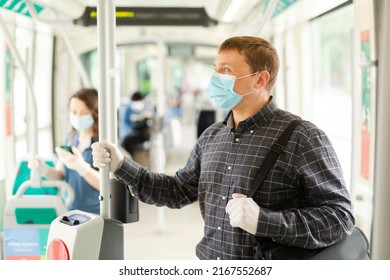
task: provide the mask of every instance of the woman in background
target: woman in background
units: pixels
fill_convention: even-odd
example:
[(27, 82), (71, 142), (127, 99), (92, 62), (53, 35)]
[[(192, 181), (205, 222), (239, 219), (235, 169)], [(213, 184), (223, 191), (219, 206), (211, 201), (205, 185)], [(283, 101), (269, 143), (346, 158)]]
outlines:
[(99, 190), (99, 173), (96, 169), (92, 167), (92, 152), (91, 145), (98, 140), (98, 94), (96, 90), (85, 88), (78, 91), (70, 97), (69, 104), (69, 114), (71, 129), (66, 137), (64, 146), (58, 147), (55, 150), (58, 156), (58, 161), (55, 168), (48, 166), (36, 155), (29, 163), (30, 168), (39, 165), (42, 175), (53, 180), (60, 180), (64, 179), (74, 190), (75, 198), (69, 210), (75, 209), (98, 214), (100, 213)]

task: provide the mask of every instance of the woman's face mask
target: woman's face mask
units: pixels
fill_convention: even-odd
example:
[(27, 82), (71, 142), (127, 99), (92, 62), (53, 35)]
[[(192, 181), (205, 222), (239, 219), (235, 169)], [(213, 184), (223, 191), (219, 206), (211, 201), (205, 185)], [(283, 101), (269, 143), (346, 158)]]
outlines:
[(94, 124), (94, 120), (92, 116), (92, 114), (87, 114), (78, 116), (73, 114), (70, 114), (70, 123), (74, 129), (79, 130), (77, 131), (82, 131), (90, 129)]
[(214, 101), (217, 106), (224, 110), (229, 111), (237, 105), (241, 101), (243, 97), (255, 91), (257, 89), (254, 89), (246, 93), (241, 95), (237, 93), (233, 90), (235, 82), (235, 80), (251, 76), (257, 73), (257, 72), (247, 75), (239, 77), (236, 77), (232, 75), (217, 73), (219, 72), (215, 72), (212, 76), (208, 87), (209, 93), (210, 98)]

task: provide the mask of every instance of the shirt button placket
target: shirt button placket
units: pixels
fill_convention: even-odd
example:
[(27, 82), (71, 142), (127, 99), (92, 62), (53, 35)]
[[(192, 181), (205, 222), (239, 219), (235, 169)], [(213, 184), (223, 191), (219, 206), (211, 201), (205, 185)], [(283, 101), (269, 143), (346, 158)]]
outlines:
[[(240, 142), (240, 138), (239, 137), (235, 137), (234, 140), (235, 143), (239, 143)], [(232, 171), (232, 166), (230, 165), (227, 166), (227, 171), (230, 172)], [(220, 197), (222, 198), (222, 201), (226, 201), (227, 197), (225, 196)], [(222, 229), (221, 226), (218, 226), (217, 229), (219, 231), (223, 230)], [(219, 256), (215, 259), (220, 260), (221, 260), (221, 257)]]

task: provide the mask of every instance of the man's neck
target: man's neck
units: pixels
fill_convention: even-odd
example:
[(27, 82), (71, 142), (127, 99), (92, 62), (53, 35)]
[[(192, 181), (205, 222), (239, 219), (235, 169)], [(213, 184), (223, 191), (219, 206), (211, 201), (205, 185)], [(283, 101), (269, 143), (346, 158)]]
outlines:
[(261, 93), (252, 97), (254, 98), (248, 98), (244, 99), (232, 110), (234, 121), (234, 127), (237, 128), (239, 123), (254, 115), (260, 110), (267, 105), (270, 100), (270, 96), (267, 92), (263, 92)]

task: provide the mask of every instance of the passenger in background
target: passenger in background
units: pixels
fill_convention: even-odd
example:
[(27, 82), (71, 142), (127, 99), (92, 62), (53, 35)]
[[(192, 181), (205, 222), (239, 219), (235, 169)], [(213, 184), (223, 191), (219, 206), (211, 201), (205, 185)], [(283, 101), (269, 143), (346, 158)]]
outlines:
[(94, 166), (102, 167), (108, 164), (112, 173), (131, 188), (132, 193), (146, 203), (173, 208), (180, 208), (199, 200), (200, 210), (204, 220), (204, 236), (195, 249), (199, 259), (254, 259), (253, 236), (272, 238), (273, 241), (292, 246), (307, 248), (322, 248), (338, 242), (350, 234), (355, 224), (349, 193), (346, 188), (341, 168), (333, 147), (324, 132), (308, 121), (303, 122), (296, 128), (287, 144), (261, 186), (252, 197), (247, 197), (251, 185), (271, 146), (292, 121), (300, 117), (278, 108), (271, 94), (276, 81), (279, 65), (278, 55), (272, 44), (261, 38), (249, 36), (239, 36), (227, 39), (221, 45), (214, 65), (215, 69), (209, 84), (209, 96), (221, 109), (228, 112), (224, 122), (217, 122), (206, 129), (199, 138), (185, 166), (177, 171), (173, 176), (151, 172), (133, 161), (125, 158), (114, 144), (106, 141), (92, 144)]
[[(92, 167), (92, 153), (91, 144), (98, 141), (98, 94), (96, 90), (87, 88), (80, 90), (71, 96), (69, 103), (70, 119), (70, 123), (72, 127), (65, 140), (65, 146), (54, 148), (58, 156), (58, 161), (55, 168), (50, 167), (44, 163), (42, 159), (36, 156), (29, 160), (29, 168), (40, 166), (41, 174), (49, 179), (56, 180), (64, 180), (74, 188), (75, 198), (69, 210), (75, 209), (98, 214), (100, 213), (99, 190), (99, 173), (96, 169)], [(70, 151), (65, 149), (70, 146)]]
[(121, 143), (126, 136), (130, 133), (131, 129), (131, 127), (129, 126), (127, 121), (125, 121), (125, 113), (128, 109), (130, 106), (131, 100), (131, 96), (124, 96), (126, 97), (122, 97), (120, 107), (119, 105), (118, 114), (118, 143)]
[(136, 149), (138, 145), (150, 139), (150, 132), (151, 114), (147, 109), (144, 100), (144, 96), (141, 92), (137, 91), (132, 94), (130, 104), (126, 108), (123, 113), (123, 125), (127, 133), (124, 137), (121, 144), (124, 149), (134, 158), (134, 154)]

